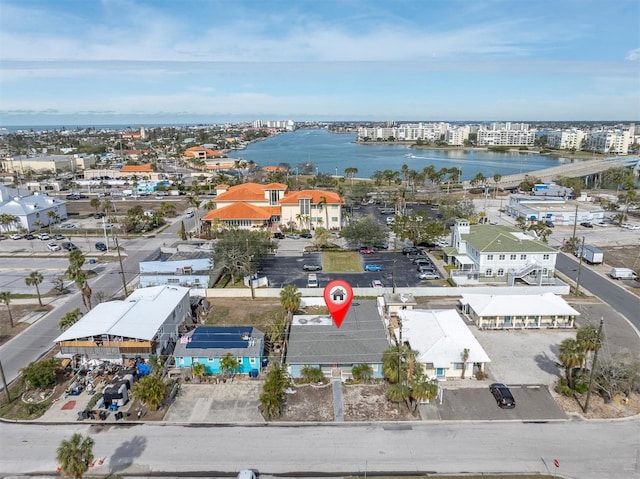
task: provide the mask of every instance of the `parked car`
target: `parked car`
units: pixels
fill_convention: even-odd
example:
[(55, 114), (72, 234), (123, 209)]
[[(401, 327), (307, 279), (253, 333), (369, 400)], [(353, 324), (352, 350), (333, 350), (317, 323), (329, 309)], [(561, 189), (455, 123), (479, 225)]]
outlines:
[(592, 223), (588, 222), (581, 222), (580, 225), (587, 228), (593, 228), (593, 227)]
[(104, 217), (106, 215), (103, 213), (97, 213), (93, 215), (95, 219), (100, 219)]
[(285, 237), (286, 236), (282, 233), (280, 232), (276, 232), (274, 233), (273, 234), (273, 238), (278, 239), (284, 239)]
[(64, 235), (60, 234), (56, 234), (54, 237), (55, 240), (63, 240), (65, 238)]
[(313, 237), (311, 233), (302, 233), (301, 235), (300, 233), (300, 238), (309, 239), (311, 239)]
[(364, 269), (366, 271), (374, 272), (381, 271), (383, 270), (382, 265), (374, 264), (365, 264)]
[(256, 473), (253, 470), (247, 469), (240, 471), (237, 476), (237, 479), (257, 479)]
[(549, 220), (546, 220), (544, 224), (548, 227), (550, 228), (554, 228), (555, 225), (553, 221)]
[(371, 282), (371, 286), (374, 288), (382, 288), (384, 287), (382, 282), (379, 280), (374, 280)]
[(418, 278), (421, 280), (433, 280), (440, 279), (440, 275), (438, 273), (434, 272), (421, 272), (423, 273), (419, 273)]
[(627, 227), (627, 229), (632, 230), (640, 230), (640, 225), (636, 224), (629, 224)]
[(383, 243), (378, 243), (373, 245), (374, 247), (374, 248), (387, 250), (389, 248), (389, 244), (385, 242), (381, 242)]
[(63, 248), (68, 251), (72, 251), (78, 249), (78, 247), (72, 243), (70, 242), (66, 242), (62, 243), (62, 248)]
[(595, 225), (599, 227), (606, 227), (609, 225), (606, 222), (602, 221), (598, 222), (596, 222)]
[(303, 270), (306, 271), (320, 271), (322, 270), (322, 266), (318, 264), (304, 264), (303, 266)]
[(292, 239), (298, 239), (301, 237), (297, 234), (287, 234), (286, 237)]
[(429, 258), (421, 257), (417, 257), (412, 259), (412, 263), (416, 265), (416, 266), (423, 265), (431, 265), (432, 263), (430, 259)]
[(18, 234), (12, 234), (8, 237), (13, 240), (17, 240), (22, 239), (22, 235)]
[(24, 236), (24, 239), (30, 240), (34, 240), (35, 238), (36, 237), (32, 234), (29, 233)]
[(61, 249), (61, 248), (58, 244), (54, 242), (51, 242), (47, 244), (47, 249), (53, 252), (62, 250)]
[(108, 248), (105, 243), (101, 242), (96, 242), (95, 245), (96, 250), (103, 251), (107, 251), (108, 249)]
[(510, 391), (504, 384), (500, 383), (494, 383), (489, 386), (491, 392), (496, 400), (497, 404), (499, 407), (508, 409), (515, 408), (516, 404), (515, 400)]
[(51, 239), (49, 235), (45, 233), (41, 233), (36, 236), (41, 240), (49, 240)]
[(359, 253), (364, 254), (371, 254), (375, 253), (375, 250), (373, 248), (367, 247), (362, 247), (359, 249)]
[(429, 264), (419, 264), (417, 267), (417, 271), (421, 273), (425, 272), (429, 272), (434, 273), (436, 272), (433, 265)]
[(418, 248), (414, 247), (404, 247), (402, 251), (402, 254), (405, 255), (409, 255), (414, 254), (412, 255), (420, 254), (420, 250)]

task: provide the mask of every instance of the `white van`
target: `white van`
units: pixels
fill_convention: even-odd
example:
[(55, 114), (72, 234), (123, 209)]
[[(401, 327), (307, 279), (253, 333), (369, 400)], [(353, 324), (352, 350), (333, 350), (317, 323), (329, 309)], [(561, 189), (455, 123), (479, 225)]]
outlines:
[(313, 273), (312, 273), (308, 275), (307, 287), (310, 288), (318, 288), (319, 284), (318, 286), (317, 274)]
[(611, 269), (610, 274), (611, 278), (619, 280), (620, 279), (637, 279), (637, 275), (632, 269), (628, 268), (615, 268), (615, 267)]

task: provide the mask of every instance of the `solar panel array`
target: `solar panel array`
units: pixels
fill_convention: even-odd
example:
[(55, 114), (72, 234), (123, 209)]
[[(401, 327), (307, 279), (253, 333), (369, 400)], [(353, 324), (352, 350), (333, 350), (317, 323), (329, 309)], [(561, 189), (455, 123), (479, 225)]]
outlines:
[[(188, 349), (206, 349), (210, 348), (227, 349), (236, 349), (247, 348), (249, 345), (248, 337), (250, 339), (253, 328), (240, 326), (228, 327), (205, 326), (196, 328), (189, 342), (186, 347)], [(241, 339), (244, 337), (248, 339)]]

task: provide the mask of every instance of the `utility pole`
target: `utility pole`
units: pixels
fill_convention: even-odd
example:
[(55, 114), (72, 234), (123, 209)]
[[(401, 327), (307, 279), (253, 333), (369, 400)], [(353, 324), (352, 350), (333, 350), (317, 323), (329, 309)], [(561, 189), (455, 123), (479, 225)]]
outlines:
[(120, 267), (120, 271), (123, 284), (123, 288), (125, 296), (126, 297), (128, 296), (127, 285), (126, 279), (123, 267), (122, 259), (117, 236), (114, 233), (115, 244), (119, 262)]
[(589, 380), (587, 394), (584, 407), (584, 413), (587, 413), (588, 411), (590, 401), (592, 385), (594, 377), (598, 353), (601, 345), (601, 335), (603, 327), (603, 318), (601, 317), (597, 333), (596, 344), (596, 348), (594, 352), (593, 360)]
[(6, 394), (8, 402), (10, 403), (12, 401), (9, 389), (6, 380), (4, 372), (1, 361), (0, 364), (0, 377), (2, 381), (2, 384)]
[(580, 254), (579, 263), (578, 273), (576, 283), (574, 294), (575, 296), (579, 296), (580, 280), (581, 274), (583, 261), (584, 251), (585, 238), (583, 235), (581, 247), (579, 251)]
[(577, 220), (578, 216), (578, 208), (579, 206), (576, 201), (575, 215), (574, 218), (573, 234), (572, 237), (576, 237)]

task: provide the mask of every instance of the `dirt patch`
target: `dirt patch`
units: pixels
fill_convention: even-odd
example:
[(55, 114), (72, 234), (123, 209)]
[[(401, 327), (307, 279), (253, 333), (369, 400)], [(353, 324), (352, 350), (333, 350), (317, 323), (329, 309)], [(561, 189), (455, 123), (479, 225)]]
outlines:
[(269, 325), (273, 323), (274, 318), (279, 315), (284, 317), (285, 313), (280, 303), (279, 299), (255, 299), (255, 300), (239, 298), (222, 298), (218, 299), (208, 298), (211, 307), (206, 324), (220, 326), (251, 326), (255, 327), (261, 331), (266, 332)]
[(627, 267), (632, 268), (640, 264), (640, 258), (637, 245), (626, 245), (624, 246), (619, 246), (601, 247), (604, 253), (606, 264), (612, 267)]
[(407, 411), (404, 404), (399, 412), (398, 404), (388, 400), (386, 396), (386, 392), (388, 385), (383, 382), (369, 385), (343, 385), (343, 404), (345, 421), (390, 421), (419, 420), (420, 416), (414, 416)]
[(632, 393), (625, 404), (624, 398), (617, 398), (607, 403), (598, 395), (592, 393), (589, 406), (589, 410), (585, 415), (583, 408), (586, 399), (586, 395), (576, 395), (576, 397), (557, 396), (555, 399), (566, 414), (578, 414), (589, 419), (606, 419), (621, 418), (633, 416), (640, 414), (640, 395)]
[(17, 322), (22, 318), (35, 311), (44, 310), (37, 303), (33, 304), (10, 305), (12, 317), (13, 317), (14, 327), (11, 328), (8, 311), (6, 305), (0, 303), (0, 345), (4, 344), (12, 338), (16, 336), (29, 327), (30, 323), (21, 322)]
[(331, 384), (321, 386), (299, 385), (294, 388), (295, 394), (287, 394), (285, 410), (283, 416), (278, 420), (300, 422), (306, 421), (315, 422), (330, 422), (334, 420), (332, 388)]

